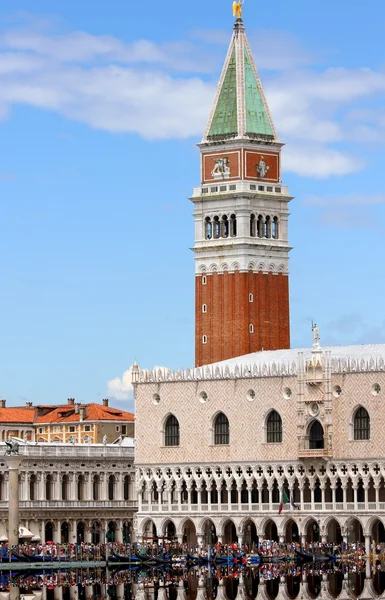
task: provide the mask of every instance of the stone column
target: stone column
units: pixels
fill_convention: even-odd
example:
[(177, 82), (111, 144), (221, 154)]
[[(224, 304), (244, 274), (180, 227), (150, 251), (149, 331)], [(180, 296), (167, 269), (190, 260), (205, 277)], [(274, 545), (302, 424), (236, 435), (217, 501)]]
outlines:
[(23, 458), (18, 455), (11, 455), (4, 458), (8, 467), (9, 476), (8, 495), (9, 500), (8, 507), (8, 537), (10, 546), (15, 546), (18, 544), (19, 536), (19, 471)]
[(380, 483), (376, 483), (375, 486), (375, 495), (376, 509), (378, 512), (379, 508), (379, 493), (381, 485)]
[(90, 523), (89, 521), (85, 523), (86, 527), (85, 525), (84, 538), (86, 543), (91, 543), (91, 530)]
[(84, 475), (85, 487), (85, 501), (91, 501), (92, 499), (93, 475), (92, 473), (87, 473)]
[(61, 498), (61, 473), (57, 473), (53, 474), (53, 500), (60, 500)]
[(300, 502), (300, 509), (303, 510), (303, 500), (304, 490), (303, 483), (301, 480), (299, 483)]
[(54, 589), (54, 600), (62, 600), (63, 598), (63, 588), (60, 586), (55, 586)]
[(309, 479), (309, 484), (311, 503), (311, 511), (313, 514), (315, 509), (314, 504), (314, 495), (315, 485), (315, 481)]
[(333, 508), (333, 512), (335, 512), (336, 506), (336, 499), (335, 501), (336, 495), (336, 486), (334, 485), (331, 486), (332, 504)]
[(53, 532), (54, 542), (57, 543), (61, 543), (61, 520), (56, 520), (55, 527)]
[(100, 500), (106, 501), (108, 498), (108, 482), (109, 474), (100, 473)]
[(19, 476), (20, 480), (20, 500), (25, 501), (27, 500), (27, 492), (28, 486), (27, 477), (25, 472), (21, 472)]
[(161, 513), (162, 509), (162, 501), (163, 485), (163, 481), (159, 482), (158, 482), (157, 486), (158, 498), (158, 505), (159, 513)]
[(40, 472), (36, 473), (36, 480), (37, 490), (36, 499), (40, 501), (45, 500), (45, 483), (44, 474)]
[(371, 534), (363, 536), (365, 537), (365, 552), (367, 556), (369, 556), (371, 551)]
[(182, 496), (182, 492), (181, 483), (179, 480), (176, 485), (177, 500), (178, 506), (178, 511), (179, 513), (181, 512)]
[(118, 543), (122, 543), (123, 540), (122, 523), (121, 519), (116, 519), (115, 540)]
[(238, 483), (237, 486), (238, 505), (238, 509), (240, 513), (242, 509), (241, 503), (241, 499), (242, 483)]
[(198, 512), (201, 512), (201, 495), (202, 489), (201, 485), (198, 485), (199, 482), (197, 482), (197, 489), (196, 487), (197, 493), (197, 506)]
[(248, 510), (250, 514), (252, 510), (252, 493), (253, 487), (251, 482), (250, 482), (247, 487), (248, 495)]

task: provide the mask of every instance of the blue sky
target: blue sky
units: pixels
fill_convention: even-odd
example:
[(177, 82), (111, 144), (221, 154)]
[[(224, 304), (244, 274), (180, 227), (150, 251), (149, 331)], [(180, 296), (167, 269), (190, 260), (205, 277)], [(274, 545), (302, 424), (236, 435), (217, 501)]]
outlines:
[[(111, 2), (27, 0), (3, 0), (0, 9), (0, 140), (1, 294), (0, 395), (11, 404), (61, 402), (71, 396), (82, 402), (98, 401), (108, 395), (122, 406), (131, 407), (129, 368), (135, 357), (142, 367), (165, 366), (176, 368), (194, 365), (194, 286), (192, 206), (187, 199), (199, 179), (199, 153), (195, 146), (203, 132), (232, 30), (231, 1), (147, 3)], [(293, 247), (290, 264), (292, 347), (308, 346), (311, 342), (310, 319), (319, 323), (322, 344), (385, 343), (384, 282), (383, 266), (385, 214), (384, 165), (385, 115), (385, 6), (382, 0), (371, 0), (370, 10), (356, 2), (277, 1), (274, 5), (245, 0), (244, 22), (280, 138), (285, 142), (283, 179), (296, 199), (291, 203), (290, 240)]]

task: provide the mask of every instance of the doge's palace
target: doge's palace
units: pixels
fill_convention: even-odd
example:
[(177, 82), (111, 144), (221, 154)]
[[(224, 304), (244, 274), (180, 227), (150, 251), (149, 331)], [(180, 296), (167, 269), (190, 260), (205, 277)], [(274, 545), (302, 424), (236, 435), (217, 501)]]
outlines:
[[(385, 345), (354, 346), (321, 348), (317, 329), (312, 349), (284, 350), (255, 353), (204, 367), (175, 372), (165, 370), (133, 372), (136, 406), (136, 487), (138, 495), (138, 513), (135, 520), (137, 536), (177, 536), (180, 541), (229, 541), (250, 542), (265, 538), (292, 541), (322, 540), (334, 542), (364, 540), (385, 541), (385, 463), (383, 445), (383, 403), (385, 396)], [(289, 500), (278, 515), (283, 495)]]

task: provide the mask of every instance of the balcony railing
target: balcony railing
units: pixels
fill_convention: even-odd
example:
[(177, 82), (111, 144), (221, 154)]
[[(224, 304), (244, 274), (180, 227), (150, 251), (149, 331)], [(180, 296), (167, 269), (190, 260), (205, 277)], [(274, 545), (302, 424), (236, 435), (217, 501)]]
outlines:
[[(137, 509), (137, 500), (91, 500), (87, 501), (71, 500), (57, 500), (47, 501), (48, 500), (25, 501), (21, 500), (20, 503), (20, 509), (35, 508), (43, 509), (44, 508), (50, 509), (55, 508), (63, 508), (70, 509), (81, 508), (85, 509), (90, 508), (128, 508)], [(0, 509), (8, 509), (9, 501), (0, 501)]]
[(299, 445), (298, 452), (298, 458), (311, 458), (328, 457), (332, 457), (333, 453), (331, 448), (325, 447), (327, 448), (310, 448), (309, 440), (302, 440)]
[[(196, 503), (190, 505), (182, 503), (180, 507), (176, 504), (171, 504), (170, 506), (166, 503), (159, 505), (158, 503), (154, 504), (143, 503), (141, 512), (147, 513), (166, 513), (170, 512), (175, 513), (181, 512), (204, 513), (204, 514), (249, 512), (277, 514), (279, 507), (279, 503), (271, 503), (251, 504), (245, 503), (239, 504), (230, 504), (226, 503), (220, 504), (202, 504), (200, 509)], [(360, 513), (365, 512), (371, 513), (385, 511), (385, 503), (366, 502), (328, 502), (324, 503), (316, 502), (303, 502), (301, 505), (297, 500), (296, 504), (303, 513), (324, 513), (347, 512), (351, 513), (355, 511)], [(291, 510), (289, 506), (286, 506), (283, 511)]]
[(113, 458), (126, 457), (134, 457), (134, 447), (118, 446), (85, 445), (83, 446), (79, 445), (73, 446), (64, 444), (62, 445), (48, 445), (30, 445), (20, 446), (19, 450), (21, 455), (28, 457), (38, 458), (57, 457), (63, 458), (70, 457), (91, 457), (96, 458), (109, 457)]

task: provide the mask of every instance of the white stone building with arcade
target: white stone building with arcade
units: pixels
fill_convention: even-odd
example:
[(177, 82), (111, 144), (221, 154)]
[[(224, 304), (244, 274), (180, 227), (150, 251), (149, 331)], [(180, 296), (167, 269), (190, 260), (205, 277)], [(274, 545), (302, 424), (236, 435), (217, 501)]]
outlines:
[[(32, 541), (67, 543), (118, 541), (128, 542), (132, 539), (133, 525), (133, 518), (136, 508), (134, 457), (134, 443), (132, 438), (125, 438), (121, 444), (73, 444), (28, 442), (20, 445), (19, 490), (20, 526), (33, 535)], [(10, 492), (8, 462), (4, 455), (0, 461), (0, 536), (2, 540), (8, 539), (8, 508), (12, 499)]]

